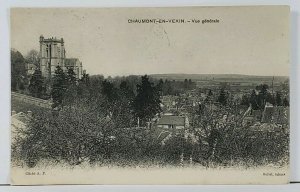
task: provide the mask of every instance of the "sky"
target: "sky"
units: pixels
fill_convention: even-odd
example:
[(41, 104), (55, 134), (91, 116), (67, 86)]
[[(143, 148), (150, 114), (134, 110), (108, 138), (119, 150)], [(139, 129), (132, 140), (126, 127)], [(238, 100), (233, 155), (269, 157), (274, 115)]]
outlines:
[[(11, 10), (11, 47), (25, 55), (32, 49), (39, 50), (39, 36), (64, 38), (67, 58), (78, 58), (82, 61), (84, 69), (91, 75), (99, 74), (115, 76), (131, 75), (176, 73), (199, 74), (235, 74), (258, 75), (276, 75), (289, 76), (289, 11), (287, 7), (271, 6), (268, 7), (221, 7), (151, 8), (97, 8), (79, 8), (75, 9), (65, 8), (44, 9), (40, 8), (29, 9), (25, 8), (15, 8)], [(184, 19), (186, 23), (129, 23), (128, 19)], [(220, 23), (187, 23), (193, 19), (199, 20), (208, 19), (218, 19)]]

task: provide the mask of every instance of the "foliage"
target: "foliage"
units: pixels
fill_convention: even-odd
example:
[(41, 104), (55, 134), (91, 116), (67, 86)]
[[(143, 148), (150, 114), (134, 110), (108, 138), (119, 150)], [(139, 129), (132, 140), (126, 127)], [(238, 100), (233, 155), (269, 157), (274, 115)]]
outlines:
[(106, 80), (105, 79), (102, 83), (102, 94), (106, 97), (108, 101), (112, 103), (117, 101), (116, 100), (118, 99), (118, 95), (117, 90), (112, 83)]
[(275, 100), (275, 104), (278, 106), (282, 106), (283, 104), (281, 92), (277, 91), (276, 93)]
[(88, 74), (83, 74), (83, 77), (78, 81), (77, 92), (77, 97), (82, 98), (88, 98), (90, 95), (90, 79)]
[(27, 129), (21, 130), (21, 134), (25, 136), (23, 140), (19, 143), (21, 150), (21, 156), (29, 167), (33, 167), (41, 159), (51, 159), (55, 161), (62, 161), (67, 162), (71, 165), (76, 165), (86, 160), (92, 163), (101, 160), (108, 160), (116, 158), (127, 158), (142, 157), (144, 154), (149, 155), (149, 150), (153, 144), (149, 130), (141, 130), (118, 128), (112, 118), (107, 117), (101, 110), (98, 110), (96, 100), (92, 103), (81, 100), (77, 100), (71, 105), (66, 106), (58, 112), (49, 112), (41, 111), (34, 116)]
[(289, 106), (289, 100), (286, 98), (284, 98), (283, 101), (283, 106)]
[(223, 105), (226, 105), (228, 101), (227, 102), (228, 98), (228, 93), (225, 92), (224, 88), (221, 88), (220, 93), (218, 97), (217, 101)]
[(89, 85), (90, 81), (90, 79), (89, 74), (84, 73), (81, 79), (80, 78), (80, 82), (85, 83), (83, 84)]
[(19, 51), (11, 50), (11, 88), (13, 91), (20, 90), (24, 90), (27, 83), (27, 76), (25, 64), (25, 60), (23, 56)]
[(67, 86), (75, 85), (77, 80), (76, 79), (76, 75), (73, 69), (72, 68), (68, 68), (67, 71), (66, 76), (67, 84), (68, 84)]
[(36, 69), (32, 76), (30, 80), (29, 86), (28, 88), (32, 96), (40, 98), (43, 98), (43, 96), (45, 93), (46, 89), (44, 83), (44, 78), (43, 80), (42, 74), (40, 70)]
[[(280, 91), (276, 91), (276, 93), (275, 95), (270, 93), (270, 92), (268, 89), (268, 85), (264, 84), (262, 84), (256, 87), (256, 91), (254, 90), (253, 89), (250, 95), (250, 96), (246, 94), (242, 97), (241, 105), (245, 105), (250, 106), (251, 103), (252, 109), (256, 110), (260, 109), (260, 110), (264, 109), (265, 106), (267, 102), (272, 104), (276, 106), (289, 106), (289, 103), (287, 97), (283, 97), (282, 93)], [(258, 93), (256, 92), (257, 90), (258, 92)]]
[(161, 111), (160, 104), (160, 97), (158, 88), (151, 83), (147, 75), (141, 77), (142, 81), (140, 85), (137, 85), (137, 94), (134, 100), (133, 107), (134, 105), (134, 110), (136, 117), (138, 117), (143, 125), (156, 115), (158, 113)]
[(117, 111), (113, 114), (115, 115), (114, 117), (116, 122), (116, 126), (119, 128), (127, 128), (132, 127), (135, 125), (133, 111), (133, 101), (135, 96), (133, 92), (133, 90), (131, 90), (126, 81), (122, 81), (120, 85), (118, 93), (119, 93), (119, 98), (117, 102)]
[[(211, 90), (206, 91), (206, 98), (204, 102), (187, 109), (190, 125), (185, 131), (170, 131), (170, 138), (161, 142), (158, 137), (162, 130), (155, 127), (146, 127), (146, 122), (150, 121), (160, 110), (160, 95), (162, 91), (163, 81), (153, 81), (146, 75), (138, 79), (134, 77), (126, 78), (120, 77), (106, 79), (102, 76), (86, 76), (78, 81), (72, 81), (72, 72), (66, 74), (58, 67), (53, 80), (52, 96), (60, 110), (44, 111), (35, 111), (33, 117), (26, 130), (20, 130), (22, 137), (13, 149), (14, 157), (18, 148), (20, 156), (26, 163), (31, 168), (42, 159), (48, 159), (58, 162), (66, 162), (73, 166), (85, 161), (95, 164), (104, 164), (121, 166), (138, 165), (142, 164), (153, 165), (181, 165), (183, 161), (191, 159), (195, 162), (207, 166), (219, 165), (224, 166), (234, 166), (236, 162), (243, 162), (249, 165), (261, 165), (269, 163), (276, 163), (282, 165), (288, 161), (280, 162), (280, 160), (288, 157), (288, 134), (284, 130), (288, 130), (288, 125), (264, 124), (245, 123), (243, 120), (245, 111), (243, 106), (223, 89), (217, 95)], [(251, 105), (260, 108), (261, 103), (268, 101), (269, 92), (267, 86), (261, 86), (257, 88), (258, 95), (254, 89), (242, 99), (247, 106)], [(264, 131), (265, 126), (270, 126), (277, 130), (276, 132)], [(142, 126), (137, 126), (137, 118), (139, 118)], [(186, 98), (182, 97), (183, 101), (176, 101), (183, 104)], [(220, 102), (215, 104), (216, 99)]]
[(189, 90), (195, 89), (197, 84), (190, 79), (185, 79), (184, 81), (180, 81), (170, 80), (166, 79), (164, 82), (161, 78), (158, 82), (159, 86), (161, 90), (162, 95), (178, 95), (185, 92)]
[(53, 79), (52, 89), (51, 92), (51, 96), (53, 100), (53, 104), (52, 108), (61, 107), (62, 107), (61, 105), (63, 101), (64, 95), (67, 89), (68, 83), (67, 79), (65, 74), (60, 66), (57, 66), (55, 72)]
[[(286, 124), (282, 130), (278, 125), (258, 124), (256, 125), (243, 123), (243, 114), (233, 108), (228, 109), (220, 106), (220, 108), (213, 110), (206, 109), (200, 116), (198, 112), (195, 113), (193, 119), (193, 128), (189, 131), (196, 135), (198, 139), (197, 144), (193, 146), (197, 150), (193, 152), (196, 158), (203, 159), (209, 162), (214, 162), (220, 165), (226, 165), (231, 162), (231, 167), (237, 161), (242, 161), (246, 163), (260, 165), (267, 162), (270, 163), (276, 163), (288, 156), (289, 137), (287, 133), (283, 130), (287, 129)], [(264, 126), (275, 126), (275, 132), (264, 131)], [(255, 126), (259, 126), (256, 129)]]
[(265, 84), (261, 84), (261, 85), (256, 86), (256, 90), (260, 91), (259, 92), (257, 96), (257, 100), (258, 106), (261, 110), (262, 109), (265, 107), (267, 101), (268, 102), (272, 104), (275, 104), (274, 98), (272, 94), (268, 91), (269, 86)]
[(39, 65), (39, 60), (40, 60), (39, 56), (39, 52), (36, 50), (33, 49), (29, 51), (25, 57), (26, 63), (28, 64), (32, 64), (36, 66), (37, 68)]
[(212, 103), (213, 102), (213, 98), (214, 96), (212, 90), (209, 90), (205, 99), (205, 103)]

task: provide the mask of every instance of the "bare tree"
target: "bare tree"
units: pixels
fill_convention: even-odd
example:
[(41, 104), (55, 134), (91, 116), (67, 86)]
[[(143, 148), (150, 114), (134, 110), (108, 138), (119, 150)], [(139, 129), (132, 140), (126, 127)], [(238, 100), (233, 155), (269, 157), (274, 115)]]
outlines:
[(39, 52), (36, 50), (33, 49), (29, 51), (25, 57), (26, 63), (34, 64), (36, 67), (39, 67)]

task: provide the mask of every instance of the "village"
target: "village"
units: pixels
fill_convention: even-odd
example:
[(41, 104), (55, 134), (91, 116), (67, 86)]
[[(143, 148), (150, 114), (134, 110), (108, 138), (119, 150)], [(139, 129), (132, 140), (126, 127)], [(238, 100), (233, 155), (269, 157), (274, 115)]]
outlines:
[[(198, 162), (202, 164), (208, 161), (217, 161), (226, 162), (234, 156), (242, 158), (254, 158), (256, 154), (253, 140), (270, 142), (278, 137), (285, 137), (289, 132), (289, 94), (288, 77), (266, 77), (238, 75), (165, 74), (108, 78), (101, 76), (89, 76), (78, 58), (66, 58), (65, 43), (63, 39), (53, 38), (46, 39), (40, 35), (40, 50), (24, 63), (26, 79), (13, 79), (12, 94), (12, 121), (13, 143), (28, 139), (32, 135), (24, 136), (32, 131), (50, 128), (32, 127), (43, 122), (54, 121), (51, 129), (57, 129), (61, 126), (56, 122), (60, 122), (66, 126), (56, 132), (71, 130), (70, 135), (60, 134), (66, 138), (48, 141), (41, 150), (52, 158), (67, 158), (66, 161), (78, 163), (85, 160), (92, 161), (96, 159), (109, 158), (114, 154), (128, 159), (127, 155), (128, 145), (137, 151), (133, 155), (138, 159), (144, 157), (152, 147), (159, 146), (155, 154), (162, 158), (162, 162), (176, 161), (193, 163)], [(64, 146), (67, 140), (73, 145), (79, 145), (81, 150), (77, 151), (69, 148), (49, 149), (57, 144), (51, 142), (64, 142), (59, 145)], [(234, 150), (243, 151), (241, 147), (246, 147), (247, 154), (235, 154)], [(30, 156), (28, 165), (34, 166), (37, 160)], [(74, 131), (80, 133), (78, 139), (70, 137)], [(81, 127), (76, 131), (72, 125), (79, 123)], [(72, 161), (69, 157), (61, 156), (65, 153), (72, 154)], [(87, 141), (86, 145), (78, 143), (83, 138)], [(16, 146), (14, 150), (20, 153), (21, 146)], [(88, 130), (89, 135), (81, 134), (82, 130)], [(274, 153), (268, 150), (265, 155), (269, 156)], [(241, 143), (231, 147), (233, 141)], [(101, 152), (99, 145), (106, 150)], [(66, 116), (70, 122), (65, 122)], [(34, 150), (29, 153), (38, 153)], [(38, 142), (34, 140), (26, 142)], [(115, 148), (119, 144), (119, 149)]]

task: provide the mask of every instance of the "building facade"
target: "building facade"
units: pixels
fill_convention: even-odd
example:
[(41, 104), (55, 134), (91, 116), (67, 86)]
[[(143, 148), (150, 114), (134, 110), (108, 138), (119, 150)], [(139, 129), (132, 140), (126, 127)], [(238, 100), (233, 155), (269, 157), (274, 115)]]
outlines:
[(81, 79), (83, 74), (82, 63), (78, 58), (69, 58), (65, 59), (65, 68), (68, 69), (70, 68), (73, 69), (74, 73), (76, 74), (76, 78), (79, 79)]
[(63, 38), (59, 39), (55, 38), (51, 38), (45, 39), (42, 34), (40, 37), (40, 69), (44, 77), (48, 78), (52, 77), (55, 71), (57, 66), (59, 66), (66, 72), (69, 68), (73, 69), (75, 73), (77, 78), (79, 79), (83, 76), (82, 63), (78, 60), (80, 59), (75, 58), (67, 59), (66, 56), (66, 52), (64, 44), (64, 40)]

